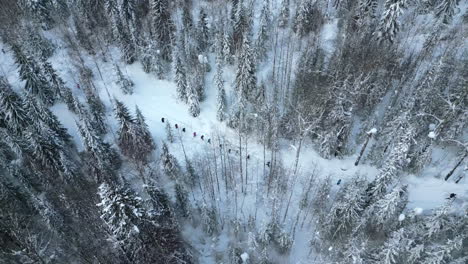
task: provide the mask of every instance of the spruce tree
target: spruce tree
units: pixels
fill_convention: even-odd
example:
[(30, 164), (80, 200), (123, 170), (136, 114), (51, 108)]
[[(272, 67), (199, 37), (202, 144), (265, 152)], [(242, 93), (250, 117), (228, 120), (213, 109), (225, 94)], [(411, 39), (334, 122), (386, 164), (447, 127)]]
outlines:
[(156, 147), (151, 134), (147, 125), (145, 119), (143, 115), (138, 107), (136, 107), (135, 114), (136, 117), (135, 120), (136, 125), (141, 134), (141, 143), (140, 147), (142, 153), (151, 153)]
[(215, 78), (215, 84), (217, 88), (217, 114), (216, 116), (218, 121), (223, 122), (226, 118), (227, 109), (227, 105), (226, 92), (224, 86), (223, 72), (222, 67), (219, 63), (217, 67)]
[(264, 5), (261, 12), (260, 19), (260, 27), (258, 32), (257, 35), (256, 44), (255, 42), (256, 51), (255, 49), (256, 55), (256, 61), (260, 61), (264, 59), (269, 48), (268, 43), (270, 33), (271, 19), (271, 12), (269, 8), (269, 0), (265, 0)]
[(245, 39), (249, 33), (250, 28), (249, 27), (248, 20), (246, 12), (244, 5), (240, 2), (240, 6), (238, 9), (238, 13), (234, 24), (233, 33), (233, 44), (232, 46), (235, 52), (237, 52), (241, 50), (244, 41), (244, 37)]
[(181, 174), (181, 170), (179, 164), (177, 160), (173, 155), (169, 153), (168, 145), (164, 142), (162, 146), (161, 160), (162, 164), (161, 164), (164, 171), (167, 176), (174, 180), (179, 180), (182, 175)]
[(134, 83), (128, 77), (124, 76), (124, 75), (120, 69), (120, 67), (116, 65), (115, 67), (117, 78), (117, 82), (116, 80), (117, 85), (119, 85), (121, 89), (124, 94), (131, 94), (133, 93), (133, 89)]
[(183, 102), (187, 102), (187, 78), (185, 68), (182, 63), (181, 58), (181, 56), (177, 56), (175, 59), (175, 78), (177, 89), (177, 99)]
[(24, 110), (23, 101), (12, 89), (6, 78), (0, 76), (0, 116), (4, 120), (7, 127), (16, 133), (20, 133), (27, 127), (30, 119), (25, 108)]
[(283, 28), (288, 24), (289, 20), (290, 13), (289, 4), (290, 6), (289, 0), (282, 0), (280, 12), (278, 26), (281, 28)]
[(208, 51), (210, 38), (208, 25), (207, 16), (203, 8), (200, 9), (197, 34), (198, 45), (200, 49), (201, 52), (205, 52)]
[(116, 117), (119, 121), (120, 127), (118, 131), (118, 144), (123, 154), (132, 160), (140, 164), (146, 164), (148, 160), (150, 154), (153, 149), (151, 145), (148, 146), (148, 132), (144, 124), (140, 123), (141, 121), (142, 116), (139, 112), (139, 117), (140, 121), (137, 122), (131, 115), (128, 109), (122, 102), (115, 100), (115, 113)]
[(161, 53), (163, 60), (170, 61), (172, 54), (172, 46), (173, 36), (175, 29), (174, 24), (172, 20), (169, 8), (169, 2), (166, 0), (150, 0), (150, 9), (151, 25), (157, 41), (161, 47)]
[(172, 126), (170, 122), (168, 121), (166, 121), (165, 132), (166, 130), (166, 135), (168, 142), (173, 143), (174, 143), (174, 137), (172, 129)]
[(19, 74), (21, 79), (25, 81), (25, 85), (24, 89), (31, 94), (38, 97), (41, 101), (47, 105), (52, 105), (54, 101), (53, 93), (50, 89), (47, 80), (43, 74), (41, 69), (36, 61), (30, 56), (24, 54), (20, 47), (16, 45), (12, 45), (12, 49), (15, 57), (15, 61), (19, 68)]
[[(140, 232), (140, 225), (146, 213), (142, 203), (141, 198), (137, 196), (127, 188), (120, 188), (108, 185), (107, 183), (102, 183), (99, 187), (98, 192), (101, 202), (97, 204), (101, 209), (101, 218), (106, 224), (111, 234), (111, 239), (116, 245), (125, 249), (129, 248), (131, 244), (137, 242), (136, 238)], [(128, 256), (132, 256), (130, 252), (126, 252)]]
[(250, 46), (250, 42), (248, 37), (246, 36), (243, 40), (242, 50), (239, 58), (238, 67), (236, 72), (235, 85), (235, 91), (237, 92), (239, 100), (242, 102), (248, 101), (255, 92), (257, 79), (256, 78), (256, 69), (251, 47)]
[(400, 24), (399, 19), (403, 12), (406, 7), (407, 0), (386, 0), (385, 5), (385, 10), (381, 18), (377, 33), (376, 34), (377, 40), (380, 42), (389, 41), (387, 42), (393, 43), (397, 34), (400, 29)]
[(448, 24), (451, 22), (455, 12), (455, 10), (460, 2), (460, 0), (441, 0), (437, 6), (435, 12), (436, 17), (440, 19), (443, 23)]
[(193, 117), (197, 117), (200, 113), (200, 105), (197, 92), (192, 89), (189, 88), (188, 100), (189, 108), (189, 112)]

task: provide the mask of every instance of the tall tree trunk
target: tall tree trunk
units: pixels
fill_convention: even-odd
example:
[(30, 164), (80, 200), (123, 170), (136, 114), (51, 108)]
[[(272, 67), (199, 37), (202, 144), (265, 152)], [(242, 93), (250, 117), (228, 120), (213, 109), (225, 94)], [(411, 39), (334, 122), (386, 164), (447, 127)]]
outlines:
[(466, 156), (467, 158), (468, 154), (468, 151), (465, 151), (465, 154), (463, 156), (451, 171), (446, 175), (445, 180), (446, 181), (452, 176), (455, 171), (462, 163)]

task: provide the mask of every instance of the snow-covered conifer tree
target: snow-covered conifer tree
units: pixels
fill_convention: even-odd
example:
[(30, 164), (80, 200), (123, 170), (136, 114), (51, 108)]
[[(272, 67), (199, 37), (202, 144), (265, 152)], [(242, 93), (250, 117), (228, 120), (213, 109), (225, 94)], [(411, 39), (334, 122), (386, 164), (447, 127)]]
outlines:
[(269, 42), (270, 29), (271, 25), (271, 12), (269, 8), (269, 0), (265, 0), (263, 4), (263, 6), (260, 17), (260, 27), (258, 32), (257, 35), (255, 46), (256, 48), (255, 53), (256, 51), (256, 57), (257, 61), (261, 61), (265, 57), (267, 52), (269, 48), (268, 42)]
[(5, 121), (8, 128), (17, 133), (21, 133), (21, 131), (27, 127), (29, 118), (26, 111), (23, 106), (23, 102), (21, 98), (12, 90), (10, 85), (5, 77), (0, 77), (0, 112), (1, 118)]
[(218, 63), (215, 76), (215, 84), (217, 88), (217, 120), (221, 122), (225, 120), (227, 111), (226, 93), (224, 87), (224, 83), (222, 66)]
[(123, 74), (119, 66), (117, 64), (115, 67), (117, 78), (117, 82), (116, 80), (117, 85), (119, 85), (121, 89), (124, 94), (132, 94), (133, 92), (133, 88), (134, 84), (132, 80), (131, 80)]
[(460, 0), (441, 0), (443, 1), (439, 1), (439, 3), (436, 8), (435, 13), (436, 17), (441, 18), (443, 23), (448, 24), (450, 23), (457, 7), (460, 2)]
[(182, 63), (180, 55), (177, 52), (177, 55), (175, 59), (175, 80), (177, 88), (177, 97), (180, 101), (185, 102), (187, 102), (187, 92), (188, 94), (187, 87), (187, 78), (185, 68)]
[(381, 18), (378, 30), (376, 33), (377, 39), (381, 42), (388, 41), (392, 44), (395, 40), (396, 35), (400, 29), (400, 24), (399, 19), (403, 12), (405, 7), (406, 9), (406, 4), (407, 0), (386, 0), (385, 5), (385, 10)]
[(168, 121), (166, 121), (166, 125), (165, 128), (167, 140), (171, 143), (175, 142), (174, 141), (174, 137), (172, 129), (172, 126), (170, 122)]
[(151, 24), (152, 29), (155, 35), (157, 41), (160, 46), (161, 54), (163, 59), (167, 61), (171, 61), (172, 51), (172, 42), (175, 28), (170, 12), (169, 1), (165, 0), (151, 0), (149, 4), (150, 8)]
[(235, 90), (238, 95), (238, 100), (244, 102), (248, 101), (255, 92), (257, 83), (256, 74), (256, 70), (255, 63), (250, 45), (250, 41), (247, 35), (243, 39), (243, 43), (241, 53), (239, 57), (238, 67), (236, 73), (235, 86)]
[(126, 248), (131, 243), (136, 241), (135, 237), (139, 234), (140, 230), (139, 228), (140, 222), (144, 217), (145, 211), (141, 202), (141, 198), (137, 196), (127, 188), (120, 188), (112, 186), (106, 183), (102, 183), (99, 187), (98, 194), (101, 201), (96, 205), (101, 208), (101, 218), (106, 224), (112, 234), (111, 239), (115, 244), (121, 247)]
[(24, 54), (19, 46), (13, 45), (12, 49), (15, 56), (15, 61), (19, 68), (19, 74), (21, 79), (25, 81), (25, 85), (24, 89), (33, 95), (38, 97), (41, 101), (47, 105), (53, 104), (54, 100), (53, 92), (51, 91), (49, 86), (47, 80), (43, 74), (41, 69), (36, 61), (30, 56)]
[(282, 0), (280, 12), (278, 24), (279, 27), (281, 28), (285, 27), (288, 23), (289, 21), (290, 11), (289, 4), (290, 6), (289, 0)]
[(208, 18), (203, 8), (201, 8), (199, 14), (199, 19), (197, 27), (197, 35), (198, 45), (200, 49), (201, 52), (205, 52), (208, 50), (210, 43), (210, 34), (208, 26)]
[(197, 93), (193, 88), (189, 87), (188, 86), (189, 93), (188, 91), (188, 96), (189, 112), (193, 117), (197, 117), (200, 113), (200, 105)]

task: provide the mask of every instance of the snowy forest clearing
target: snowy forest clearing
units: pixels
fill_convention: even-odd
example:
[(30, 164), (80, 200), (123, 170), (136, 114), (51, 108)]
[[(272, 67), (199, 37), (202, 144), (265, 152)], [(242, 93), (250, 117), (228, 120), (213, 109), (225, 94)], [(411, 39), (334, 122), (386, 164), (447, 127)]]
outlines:
[(458, 264), (468, 262), (468, 133), (468, 92), (466, 84), (466, 1), (446, 0), (411, 2), (404, 0), (315, 1), (311, 0), (235, 0), (207, 1), (127, 0), (95, 2), (84, 0), (63, 2), (5, 0), (14, 15), (0, 11), (0, 205), (5, 208), (0, 217), (0, 260), (15, 263), (76, 263), (273, 264), (331, 263), (344, 264)]
[[(126, 66), (122, 65), (122, 69), (135, 84), (133, 94), (125, 95), (116, 84), (112, 64), (88, 58), (90, 67), (95, 74), (94, 82), (107, 109), (113, 109), (113, 98), (120, 100), (131, 108), (138, 106), (145, 117), (158, 149), (154, 154), (156, 161), (160, 154), (161, 143), (167, 140), (166, 124), (170, 122), (174, 135), (174, 142), (169, 145), (171, 153), (180, 161), (184, 160), (182, 142), (189, 160), (201, 161), (196, 165), (203, 166), (211, 164), (211, 172), (215, 166), (211, 153), (232, 151), (226, 155), (234, 165), (238, 163), (239, 155), (238, 132), (228, 127), (222, 122), (216, 120), (216, 87), (208, 80), (206, 88), (206, 100), (202, 103), (200, 116), (195, 118), (187, 111), (186, 105), (179, 102), (176, 97), (176, 83), (157, 79), (154, 75), (145, 73), (140, 63), (136, 63)], [(254, 139), (248, 139), (247, 148), (243, 142), (242, 152), (249, 155), (251, 159), (242, 161), (249, 178), (245, 186), (240, 186), (238, 173), (234, 177), (237, 182), (235, 192), (226, 192), (226, 188), (221, 184), (220, 193), (216, 194), (217, 207), (221, 216), (226, 219), (238, 219), (245, 223), (249, 222), (249, 216), (256, 216), (256, 224), (263, 226), (269, 224), (264, 219), (270, 219), (272, 206), (277, 206), (283, 219), (285, 202), (290, 203), (289, 211), (284, 221), (286, 228), (296, 230), (294, 246), (288, 259), (289, 263), (309, 263), (310, 259), (309, 240), (315, 224), (309, 223), (296, 229), (296, 216), (299, 211), (299, 204), (308, 182), (311, 172), (315, 170), (314, 181), (329, 177), (333, 185), (332, 192), (340, 192), (341, 187), (356, 174), (362, 175), (371, 181), (380, 171), (373, 166), (364, 164), (354, 165), (358, 154), (339, 158), (323, 159), (307, 141), (301, 149), (297, 177), (286, 184), (292, 184), (291, 197), (283, 197), (279, 205), (266, 194), (266, 180), (269, 167), (264, 166), (270, 159), (270, 155), (263, 157), (263, 146)], [(434, 162), (439, 165), (423, 176), (403, 177), (403, 183), (408, 184), (409, 196), (408, 209), (422, 208), (426, 214), (432, 209), (442, 205), (450, 193), (457, 193), (460, 200), (466, 202), (460, 208), (467, 208), (468, 188), (468, 180), (457, 184), (452, 181), (447, 182), (439, 175), (445, 175), (454, 163), (451, 157), (443, 156)], [(222, 232), (212, 240), (206, 237), (202, 230), (195, 229), (188, 224), (184, 230), (185, 237), (195, 245), (202, 257), (201, 263), (216, 263), (214, 254), (224, 254), (231, 234)], [(75, 122), (78, 118), (67, 109), (64, 103), (54, 105), (52, 109), (73, 137), (77, 145), (82, 149), (81, 140)], [(76, 83), (69, 67), (70, 63), (65, 50), (57, 50), (55, 55), (51, 60), (56, 68), (60, 71), (70, 87), (75, 87), (74, 92), (80, 94), (80, 89), (76, 89)], [(294, 141), (282, 140), (278, 155), (291, 176), (297, 151)], [(0, 58), (2, 69), (12, 73), (10, 77), (14, 76), (13, 59), (4, 56)], [(194, 206), (206, 203), (202, 199), (199, 190), (195, 190), (195, 196), (188, 196)], [(112, 112), (108, 111), (107, 121), (113, 128), (113, 132), (119, 127)], [(250, 247), (249, 238), (243, 238), (246, 247)], [(108, 136), (111, 142), (114, 136), (111, 132)], [(10, 82), (14, 83), (16, 78), (11, 78)], [(99, 78), (101, 71), (103, 80)], [(144, 184), (137, 180), (138, 185)], [(204, 141), (200, 138), (204, 134)], [(213, 77), (209, 74), (207, 79)], [(195, 131), (197, 136), (192, 136)]]

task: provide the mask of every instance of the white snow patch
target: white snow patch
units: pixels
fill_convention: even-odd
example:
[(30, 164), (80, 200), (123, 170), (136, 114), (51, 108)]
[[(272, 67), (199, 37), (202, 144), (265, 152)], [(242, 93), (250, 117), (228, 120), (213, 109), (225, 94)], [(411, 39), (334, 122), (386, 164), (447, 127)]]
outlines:
[(428, 137), (432, 139), (435, 139), (436, 138), (436, 134), (432, 131), (430, 133), (429, 131)]
[(368, 134), (376, 134), (377, 132), (377, 128), (373, 128), (366, 133)]
[(398, 219), (400, 222), (404, 220), (405, 220), (406, 217), (405, 214), (400, 214)]
[(423, 213), (423, 209), (419, 207), (415, 208), (414, 209), (414, 213), (417, 215), (421, 215)]
[(243, 263), (247, 263), (247, 262), (249, 258), (249, 254), (245, 252), (240, 255), (242, 256), (240, 256), (243, 262)]

